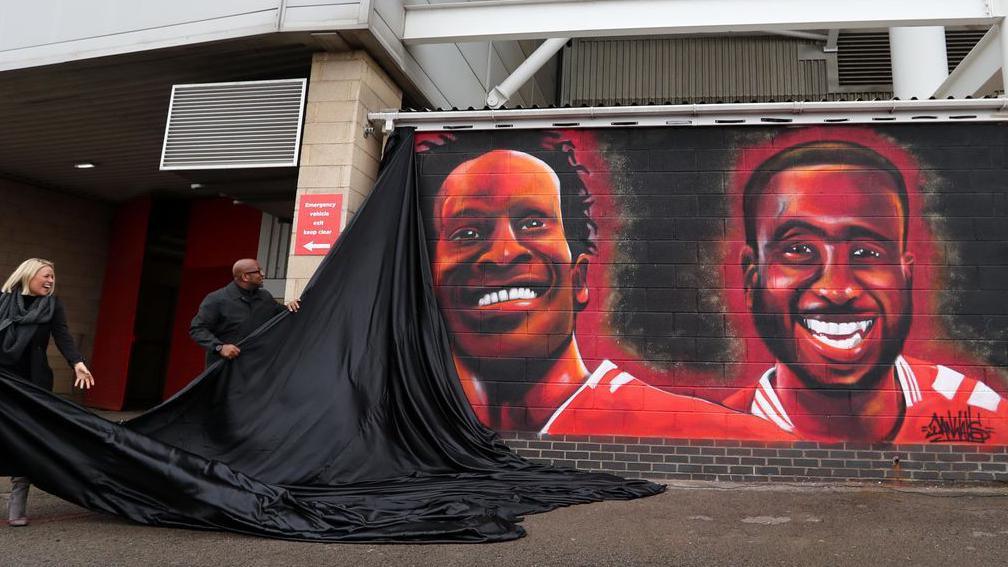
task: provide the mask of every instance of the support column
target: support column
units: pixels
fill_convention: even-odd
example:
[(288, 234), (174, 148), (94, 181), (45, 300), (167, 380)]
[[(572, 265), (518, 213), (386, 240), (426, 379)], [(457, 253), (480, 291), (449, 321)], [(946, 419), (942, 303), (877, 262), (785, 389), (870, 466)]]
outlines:
[(913, 97), (925, 99), (931, 96), (948, 76), (948, 63), (944, 27), (938, 26), (914, 27), (893, 28), (889, 29), (894, 96), (904, 100)]
[[(377, 177), (382, 148), (380, 135), (364, 136), (368, 112), (400, 108), (402, 92), (369, 55), (362, 51), (340, 53), (319, 53), (314, 56), (309, 80), (297, 188), (297, 203), (306, 194), (340, 193), (343, 197), (340, 228), (341, 232), (369, 194)], [(285, 301), (298, 297), (324, 256), (299, 255), (292, 237), (285, 293)], [(299, 227), (293, 226), (295, 235)]]

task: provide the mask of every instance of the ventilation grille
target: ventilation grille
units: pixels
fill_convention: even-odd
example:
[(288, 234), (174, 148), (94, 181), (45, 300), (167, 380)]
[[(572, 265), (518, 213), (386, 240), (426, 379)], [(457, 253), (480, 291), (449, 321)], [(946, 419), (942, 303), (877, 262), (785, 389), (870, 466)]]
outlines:
[(825, 58), (807, 60), (802, 54), (818, 45), (812, 41), (775, 37), (711, 37), (707, 38), (575, 39), (565, 51), (562, 71), (561, 104), (582, 105), (643, 104), (679, 102), (713, 102), (787, 100), (797, 98), (818, 98), (826, 95), (828, 87)]
[[(888, 30), (884, 32), (841, 32), (838, 37), (837, 63), (840, 86), (871, 86), (888, 90), (892, 83), (891, 56)], [(954, 69), (985, 34), (987, 30), (946, 30), (945, 34), (949, 72)]]
[(161, 162), (161, 170), (184, 170), (297, 166), (306, 84), (306, 79), (280, 80), (205, 84), (174, 85), (166, 129)]
[(890, 90), (892, 82), (891, 60), (888, 31), (883, 32), (841, 32), (838, 37), (837, 46), (837, 61), (839, 85), (843, 87), (850, 86), (875, 86), (883, 90)]
[(987, 30), (946, 30), (946, 43), (949, 72), (952, 72), (987, 32)]

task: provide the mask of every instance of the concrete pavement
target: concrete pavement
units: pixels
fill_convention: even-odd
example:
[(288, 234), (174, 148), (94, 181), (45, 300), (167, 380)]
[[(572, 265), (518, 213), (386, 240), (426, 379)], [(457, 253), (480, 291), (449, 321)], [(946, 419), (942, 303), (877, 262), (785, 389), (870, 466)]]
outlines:
[[(1008, 487), (934, 488), (915, 486), (847, 485), (783, 485), (675, 482), (665, 494), (631, 502), (608, 502), (571, 507), (525, 518), (528, 537), (509, 543), (453, 545), (313, 544), (261, 539), (231, 534), (147, 527), (87, 511), (33, 489), (29, 510), (34, 522), (27, 528), (0, 527), (0, 566), (84, 565), (89, 566), (208, 566), (345, 565), (363, 566), (418, 565), (460, 566), (503, 565), (683, 565), (941, 565), (1000, 566), (1008, 562)], [(10, 485), (6, 478), (0, 481), (4, 500)]]

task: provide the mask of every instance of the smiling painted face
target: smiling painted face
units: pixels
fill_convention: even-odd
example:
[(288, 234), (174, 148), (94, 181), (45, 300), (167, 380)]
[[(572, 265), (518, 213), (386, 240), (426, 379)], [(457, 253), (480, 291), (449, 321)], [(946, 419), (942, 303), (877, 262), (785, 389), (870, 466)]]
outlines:
[(477, 357), (547, 357), (569, 343), (574, 333), (575, 315), (588, 301), (586, 282), (588, 259), (583, 254), (574, 259), (563, 229), (559, 180), (547, 164), (532, 156), (518, 151), (494, 150), (460, 165), (447, 176), (436, 197), (434, 225), (437, 239), (432, 263), (438, 300), (459, 355)]
[(817, 165), (792, 168), (773, 175), (754, 207), (756, 251), (748, 247), (743, 256), (747, 300), (760, 332), (773, 354), (810, 385), (822, 387), (863, 387), (887, 373), (900, 351), (911, 321), (912, 256), (904, 251), (904, 224), (905, 214), (894, 179), (886, 172), (843, 165)]

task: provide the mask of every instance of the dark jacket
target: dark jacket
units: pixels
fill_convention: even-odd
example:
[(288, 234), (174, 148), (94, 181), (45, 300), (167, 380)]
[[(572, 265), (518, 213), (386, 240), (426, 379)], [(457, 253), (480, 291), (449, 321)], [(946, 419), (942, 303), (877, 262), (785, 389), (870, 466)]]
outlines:
[(260, 288), (252, 291), (245, 291), (232, 281), (226, 286), (207, 295), (202, 302), (196, 315), (192, 320), (189, 332), (194, 341), (206, 350), (206, 362), (208, 366), (220, 358), (215, 349), (218, 345), (236, 344), (250, 333), (284, 309), (268, 292)]
[(35, 333), (16, 367), (4, 368), (47, 390), (51, 390), (53, 385), (53, 373), (48, 362), (47, 349), (51, 336), (63, 356), (71, 366), (84, 361), (83, 357), (78, 350), (68, 328), (64, 306), (58, 297), (54, 297), (55, 306), (51, 320), (45, 323), (38, 324)]

